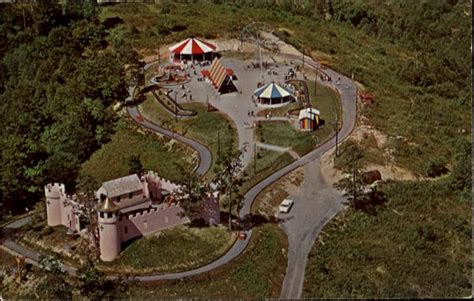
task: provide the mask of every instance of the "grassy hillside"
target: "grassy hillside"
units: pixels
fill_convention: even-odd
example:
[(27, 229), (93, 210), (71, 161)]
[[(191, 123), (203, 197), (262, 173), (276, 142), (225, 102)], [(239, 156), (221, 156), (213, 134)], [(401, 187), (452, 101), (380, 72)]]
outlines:
[(471, 223), (470, 204), (459, 202), (451, 194), (446, 183), (392, 183), (383, 188), (388, 199), (386, 207), (373, 216), (359, 211), (350, 210), (340, 214), (326, 226), (309, 255), (304, 287), (303, 297), (348, 298), (417, 298), (424, 297), (432, 298), (469, 296), (471, 292)]

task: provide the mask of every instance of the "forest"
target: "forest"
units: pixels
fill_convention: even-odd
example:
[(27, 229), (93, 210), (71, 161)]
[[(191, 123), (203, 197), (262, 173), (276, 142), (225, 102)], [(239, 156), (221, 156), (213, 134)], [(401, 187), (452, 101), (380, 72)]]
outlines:
[(43, 186), (50, 181), (66, 183), (68, 187), (74, 188), (80, 165), (102, 144), (106, 142), (112, 132), (115, 118), (109, 107), (114, 101), (121, 101), (127, 96), (124, 66), (136, 59), (136, 53), (122, 41), (109, 35), (106, 27), (98, 21), (99, 7), (93, 2), (81, 4), (69, 1), (64, 6), (52, 1), (38, 1), (37, 4), (1, 4), (0, 15), (0, 66), (1, 70), (0, 91), (1, 113), (3, 117), (0, 122), (2, 128), (0, 142), (2, 162), (0, 191), (3, 208), (2, 213), (11, 211), (16, 212), (24, 210), (40, 198)]

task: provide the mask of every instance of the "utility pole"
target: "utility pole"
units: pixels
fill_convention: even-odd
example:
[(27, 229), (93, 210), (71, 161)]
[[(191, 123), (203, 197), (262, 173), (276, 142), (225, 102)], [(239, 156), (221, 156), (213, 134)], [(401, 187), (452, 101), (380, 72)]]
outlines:
[(304, 54), (304, 50), (303, 48), (302, 57), (302, 72), (301, 70), (302, 74), (304, 74), (304, 61), (305, 55)]
[(218, 142), (217, 140), (218, 146), (218, 151), (217, 149), (218, 156), (218, 160), (220, 163), (220, 129), (217, 133), (217, 138)]
[(175, 122), (177, 122), (177, 96), (178, 92), (176, 90), (175, 93), (175, 105), (174, 103), (175, 107)]
[(338, 156), (338, 122), (336, 119), (336, 141), (335, 152), (337, 158)]
[(257, 150), (256, 143), (254, 143), (254, 176), (256, 175), (256, 171), (257, 155)]
[(318, 73), (316, 68), (315, 71), (315, 78), (314, 91), (314, 95), (316, 98), (317, 92), (317, 83)]
[(257, 48), (258, 52), (259, 62), (261, 76), (262, 80), (264, 77), (263, 73), (262, 58), (260, 44), (259, 33), (257, 25), (255, 29), (256, 31)]

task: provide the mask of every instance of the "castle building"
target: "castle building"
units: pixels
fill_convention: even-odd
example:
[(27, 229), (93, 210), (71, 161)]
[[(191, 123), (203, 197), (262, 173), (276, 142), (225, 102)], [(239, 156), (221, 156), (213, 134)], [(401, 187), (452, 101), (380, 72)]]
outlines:
[[(180, 190), (181, 186), (161, 178), (155, 172), (149, 172), (140, 178), (135, 174), (105, 182), (96, 192), (97, 202), (95, 209), (98, 216), (98, 225), (100, 258), (104, 261), (112, 261), (119, 255), (122, 249), (122, 244), (132, 239), (190, 222), (189, 218), (185, 215), (183, 210), (173, 197), (175, 192)], [(47, 225), (52, 226), (64, 225), (71, 231), (86, 235), (87, 233), (86, 225), (88, 221), (84, 213), (84, 205), (79, 202), (77, 195), (67, 195), (64, 184), (55, 183), (45, 185), (45, 191), (47, 214)], [(209, 224), (220, 224), (220, 213), (217, 195), (209, 195), (202, 201), (202, 219)]]

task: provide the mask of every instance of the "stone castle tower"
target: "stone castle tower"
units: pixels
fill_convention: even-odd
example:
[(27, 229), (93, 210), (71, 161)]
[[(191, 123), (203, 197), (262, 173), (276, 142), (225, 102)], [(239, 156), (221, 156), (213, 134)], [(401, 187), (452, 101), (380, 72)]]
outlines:
[(102, 202), (97, 209), (98, 213), (99, 240), (100, 250), (100, 256), (101, 260), (106, 261), (111, 261), (116, 258), (119, 254), (121, 249), (121, 245), (120, 232), (118, 228), (119, 214), (119, 207), (112, 201), (108, 198), (105, 198), (105, 201)]
[(65, 184), (53, 183), (54, 184), (49, 184), (45, 186), (46, 207), (47, 211), (47, 222), (48, 226), (57, 226), (62, 224), (62, 216), (61, 212), (62, 210), (62, 206), (61, 202), (65, 201), (64, 200), (65, 192)]

